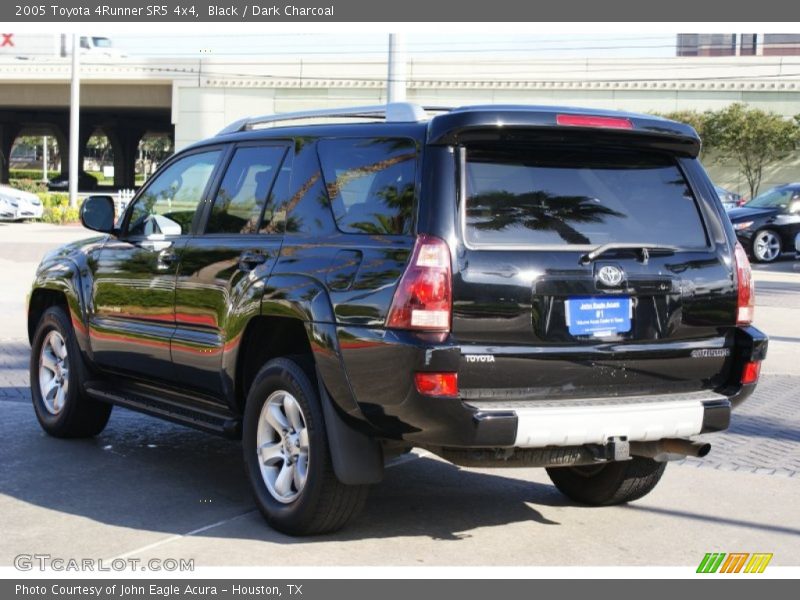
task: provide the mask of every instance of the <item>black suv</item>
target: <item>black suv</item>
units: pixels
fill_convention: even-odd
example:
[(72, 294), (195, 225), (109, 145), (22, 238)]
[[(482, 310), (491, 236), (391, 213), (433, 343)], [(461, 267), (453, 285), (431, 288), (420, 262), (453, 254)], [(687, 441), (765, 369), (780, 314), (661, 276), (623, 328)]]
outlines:
[[(83, 224), (105, 235), (59, 248), (41, 262), (29, 301), (32, 399), (41, 426), (53, 436), (76, 437), (99, 434), (115, 404), (243, 441), (244, 460), (259, 509), (275, 528), (295, 535), (332, 531), (344, 525), (364, 504), (368, 486), (381, 480), (385, 461), (417, 445), (464, 466), (545, 466), (557, 488), (575, 501), (602, 506), (638, 499), (655, 487), (669, 458), (707, 454), (709, 447), (688, 437), (728, 427), (731, 409), (753, 393), (767, 346), (766, 336), (751, 326), (754, 298), (750, 267), (711, 183), (696, 158), (701, 143), (690, 127), (655, 117), (569, 108), (521, 106), (466, 107), (429, 114), (411, 103), (247, 118), (173, 156), (140, 191), (116, 223), (110, 197), (92, 196), (81, 206)], [(298, 125), (304, 117), (337, 122)]]

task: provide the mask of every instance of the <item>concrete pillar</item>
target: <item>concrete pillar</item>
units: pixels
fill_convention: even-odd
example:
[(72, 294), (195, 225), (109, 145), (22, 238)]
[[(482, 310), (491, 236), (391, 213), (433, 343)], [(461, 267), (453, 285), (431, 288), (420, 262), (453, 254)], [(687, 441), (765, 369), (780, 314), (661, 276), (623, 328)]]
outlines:
[(68, 122), (64, 121), (63, 123), (54, 123), (52, 126), (52, 134), (55, 138), (57, 143), (59, 155), (59, 173), (53, 172), (49, 177), (52, 179), (61, 174), (65, 175), (68, 170), (69, 150), (69, 146), (68, 137), (66, 133), (68, 130)]
[[(84, 171), (84, 162), (86, 147), (89, 139), (96, 129), (96, 125), (92, 123), (88, 123), (85, 125), (81, 122), (80, 131), (80, 135), (78, 141), (78, 168), (79, 180)], [(69, 164), (62, 161), (62, 173), (63, 171), (63, 164)], [(82, 191), (79, 184), (78, 190)]]
[(144, 129), (137, 127), (128, 127), (120, 125), (113, 128), (106, 128), (105, 131), (111, 143), (114, 156), (114, 186), (119, 189), (133, 189), (135, 185), (135, 165), (137, 157), (138, 145), (144, 133)]
[(0, 183), (9, 183), (10, 155), (13, 144), (21, 129), (19, 125), (4, 123), (0, 125)]

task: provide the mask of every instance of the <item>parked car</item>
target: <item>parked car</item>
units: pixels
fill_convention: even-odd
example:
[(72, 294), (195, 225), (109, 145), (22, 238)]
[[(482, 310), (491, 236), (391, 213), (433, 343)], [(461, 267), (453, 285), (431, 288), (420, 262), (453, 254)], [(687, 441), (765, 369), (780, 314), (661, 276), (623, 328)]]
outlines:
[(742, 196), (736, 193), (719, 186), (715, 184), (714, 188), (724, 209), (726, 210), (730, 210), (742, 204)]
[[(748, 258), (717, 209), (714, 188), (697, 159), (700, 142), (692, 128), (656, 117), (571, 108), (490, 106), (457, 108), (431, 117), (417, 105), (403, 104), (276, 115), (243, 120), (173, 156), (138, 192), (117, 227), (111, 197), (90, 196), (81, 207), (82, 222), (103, 235), (66, 246), (44, 257), (29, 298), (31, 398), (41, 427), (55, 437), (85, 437), (102, 432), (114, 404), (240, 440), (256, 504), (272, 527), (297, 536), (341, 528), (364, 506), (368, 486), (381, 480), (385, 461), (417, 445), (459, 465), (485, 467), (545, 467), (556, 488), (580, 504), (609, 505), (637, 500), (655, 488), (669, 459), (705, 455), (711, 446), (690, 436), (727, 429), (732, 410), (754, 392), (768, 338), (753, 326), (754, 288)], [(301, 125), (302, 118), (327, 118), (334, 123)]]
[(43, 212), (43, 207), (41, 201), (37, 195), (32, 193), (17, 189), (7, 185), (0, 185), (0, 220), (9, 220), (13, 221), (31, 219), (41, 219)]
[(767, 263), (777, 260), (784, 251), (791, 251), (794, 247), (795, 238), (800, 229), (800, 182), (775, 187), (761, 194), (741, 207), (731, 210), (728, 214), (741, 244), (751, 255), (755, 261)]
[[(98, 187), (98, 182), (96, 178), (84, 172), (79, 172), (78, 185), (80, 191), (95, 191)], [(52, 179), (48, 183), (48, 189), (51, 191), (69, 191), (69, 178), (67, 174), (62, 174)]]
[(741, 195), (719, 186), (715, 185), (715, 189), (725, 210), (727, 211), (737, 207), (741, 204), (742, 200)]

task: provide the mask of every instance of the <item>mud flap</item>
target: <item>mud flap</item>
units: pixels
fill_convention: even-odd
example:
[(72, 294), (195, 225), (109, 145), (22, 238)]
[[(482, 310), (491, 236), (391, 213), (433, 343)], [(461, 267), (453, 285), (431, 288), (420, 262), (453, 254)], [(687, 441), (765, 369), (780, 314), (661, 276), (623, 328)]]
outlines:
[(329, 447), (334, 471), (340, 482), (346, 485), (361, 485), (378, 483), (382, 480), (384, 467), (383, 453), (380, 444), (375, 440), (349, 426), (338, 414), (318, 374), (316, 380), (320, 382), (319, 389)]

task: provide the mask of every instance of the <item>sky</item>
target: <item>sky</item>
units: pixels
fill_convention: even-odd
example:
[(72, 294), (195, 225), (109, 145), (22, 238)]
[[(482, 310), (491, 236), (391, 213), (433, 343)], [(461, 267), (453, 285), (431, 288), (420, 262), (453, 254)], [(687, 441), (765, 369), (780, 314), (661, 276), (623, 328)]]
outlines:
[[(128, 56), (179, 57), (215, 56), (236, 57), (267, 57), (318, 58), (334, 56), (383, 59), (387, 52), (387, 34), (330, 34), (270, 33), (258, 34), (235, 34), (111, 35), (115, 47)], [(406, 48), (411, 58), (446, 56), (506, 58), (657, 57), (675, 56), (676, 34), (657, 33), (594, 35), (554, 35), (488, 34), (480, 36), (469, 34), (408, 34), (404, 36)]]

